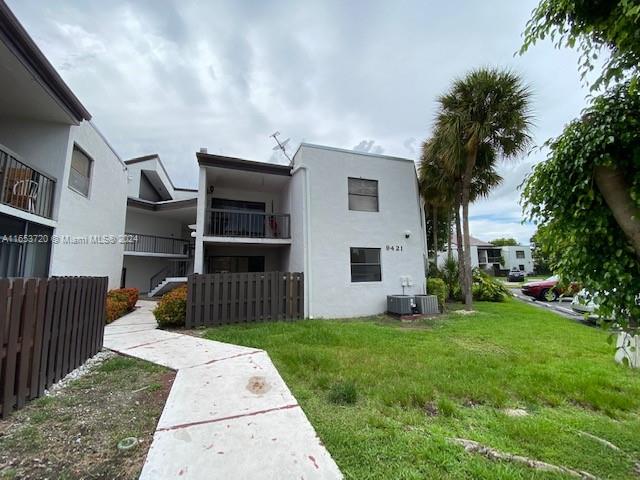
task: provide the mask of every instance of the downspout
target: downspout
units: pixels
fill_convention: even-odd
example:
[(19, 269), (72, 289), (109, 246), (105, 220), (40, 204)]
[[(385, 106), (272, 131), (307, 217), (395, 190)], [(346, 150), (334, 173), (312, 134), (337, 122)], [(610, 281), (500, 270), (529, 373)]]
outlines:
[(306, 165), (298, 165), (292, 170), (291, 175), (295, 175), (299, 170), (304, 170), (304, 228), (304, 261), (305, 269), (304, 273), (306, 286), (305, 291), (306, 292), (305, 299), (307, 315), (311, 319), (313, 318), (312, 309), (312, 277), (312, 270), (310, 258), (311, 243), (310, 226), (310, 194), (309, 183), (310, 171)]

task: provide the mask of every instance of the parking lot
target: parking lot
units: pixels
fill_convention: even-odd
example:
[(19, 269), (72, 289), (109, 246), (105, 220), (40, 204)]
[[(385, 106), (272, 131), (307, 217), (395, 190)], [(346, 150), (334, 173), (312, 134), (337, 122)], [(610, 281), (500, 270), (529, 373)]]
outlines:
[(586, 324), (592, 324), (585, 320), (583, 315), (575, 313), (571, 308), (572, 297), (562, 297), (557, 301), (551, 302), (534, 299), (521, 293), (520, 288), (511, 287), (510, 289), (514, 296), (515, 297), (524, 302), (530, 303), (541, 308), (547, 308), (567, 318)]

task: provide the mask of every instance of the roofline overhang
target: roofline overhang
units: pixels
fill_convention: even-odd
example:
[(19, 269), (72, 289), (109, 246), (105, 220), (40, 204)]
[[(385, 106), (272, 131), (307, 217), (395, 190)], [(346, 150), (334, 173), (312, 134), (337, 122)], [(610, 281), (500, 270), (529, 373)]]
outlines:
[(138, 208), (150, 211), (162, 211), (195, 207), (197, 206), (197, 198), (179, 200), (155, 202), (133, 197), (127, 197), (127, 206)]
[(37, 81), (78, 124), (85, 120), (91, 120), (91, 115), (82, 104), (48, 60), (7, 5), (4, 0), (0, 0), (0, 38)]
[(230, 157), (205, 153), (197, 151), (196, 155), (199, 166), (212, 167), (244, 171), (276, 175), (291, 176), (291, 166), (242, 159), (234, 157)]
[(125, 160), (124, 163), (128, 165), (145, 162), (151, 160), (157, 160), (162, 170), (166, 176), (168, 180), (170, 185), (174, 191), (182, 191), (197, 192), (197, 189), (193, 189), (176, 187), (173, 182), (160, 157), (158, 153), (154, 154), (150, 154)]

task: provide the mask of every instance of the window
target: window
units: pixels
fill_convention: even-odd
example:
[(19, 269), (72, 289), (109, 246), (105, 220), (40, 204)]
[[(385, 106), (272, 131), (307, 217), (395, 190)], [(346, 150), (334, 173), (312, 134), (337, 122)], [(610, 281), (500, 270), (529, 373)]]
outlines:
[(79, 148), (74, 146), (72, 157), (70, 174), (69, 179), (69, 187), (75, 191), (83, 195), (88, 197), (90, 181), (91, 167), (92, 160), (83, 152)]
[(519, 266), (519, 270), (522, 271), (524, 271), (525, 270), (525, 266), (521, 264)]
[(516, 253), (516, 258), (519, 259), (524, 259), (525, 257), (525, 252), (521, 250), (517, 250)]
[(349, 210), (361, 211), (378, 212), (378, 182), (379, 181), (348, 177), (348, 192)]
[(378, 248), (351, 248), (350, 251), (351, 273), (351, 282), (372, 282), (381, 281), (381, 271), (380, 254), (381, 250)]

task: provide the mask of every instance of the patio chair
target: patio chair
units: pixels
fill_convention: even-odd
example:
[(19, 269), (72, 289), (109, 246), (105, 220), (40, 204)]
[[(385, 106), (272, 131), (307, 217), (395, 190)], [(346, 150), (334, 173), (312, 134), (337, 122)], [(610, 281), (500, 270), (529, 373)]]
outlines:
[(35, 209), (38, 194), (39, 186), (37, 182), (30, 180), (20, 180), (15, 182), (12, 189), (11, 205), (15, 206), (33, 213)]

